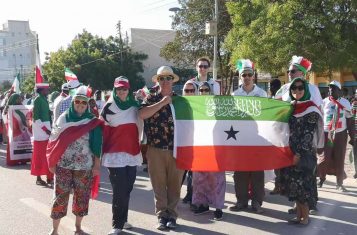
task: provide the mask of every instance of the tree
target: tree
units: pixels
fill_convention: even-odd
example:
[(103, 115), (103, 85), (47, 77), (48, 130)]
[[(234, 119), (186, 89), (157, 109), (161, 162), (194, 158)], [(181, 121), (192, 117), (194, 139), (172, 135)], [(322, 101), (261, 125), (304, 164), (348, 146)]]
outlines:
[(59, 90), (64, 81), (64, 67), (70, 68), (77, 76), (80, 82), (87, 85), (91, 85), (95, 89), (112, 89), (114, 79), (121, 75), (127, 76), (130, 81), (132, 91), (143, 87), (145, 84), (144, 80), (138, 73), (143, 71), (142, 61), (146, 59), (147, 55), (140, 53), (134, 53), (128, 45), (126, 40), (123, 40), (119, 21), (117, 26), (118, 32), (118, 36), (110, 36), (105, 39), (101, 37), (93, 35), (85, 30), (74, 38), (66, 50), (62, 48), (57, 51), (49, 55), (43, 67), (44, 76), (50, 84), (52, 89)]
[(6, 92), (7, 91), (12, 87), (12, 83), (10, 81), (6, 80), (2, 82), (1, 87), (2, 92)]
[(232, 19), (233, 26), (225, 41), (225, 48), (233, 53), (231, 60), (233, 62), (240, 58), (248, 58), (252, 59), (260, 70), (277, 74), (281, 73), (288, 63), (293, 55), (301, 55), (310, 59), (313, 63), (313, 70), (317, 72), (324, 72), (328, 71), (331, 77), (333, 70), (345, 68), (354, 68), (357, 64), (357, 16), (356, 10), (357, 2), (352, 0), (280, 0), (270, 1), (258, 0), (254, 1), (244, 0), (246, 1), (228, 2), (227, 7)]
[(31, 74), (25, 78), (23, 82), (22, 81), (20, 89), (22, 93), (28, 94), (32, 94), (34, 92), (35, 78), (35, 74), (33, 73)]
[[(179, 68), (194, 67), (196, 60), (200, 57), (205, 56), (213, 60), (213, 36), (205, 35), (205, 23), (214, 19), (214, 0), (179, 0), (180, 8), (173, 17), (172, 29), (177, 32), (173, 41), (166, 44), (161, 50), (160, 55), (176, 64)], [(230, 18), (225, 5), (226, 0), (219, 0), (218, 29), (218, 54), (217, 63), (219, 76), (225, 78), (229, 77), (229, 72), (230, 68), (229, 64), (230, 58), (230, 52), (224, 49), (222, 46), (224, 39), (232, 26)]]

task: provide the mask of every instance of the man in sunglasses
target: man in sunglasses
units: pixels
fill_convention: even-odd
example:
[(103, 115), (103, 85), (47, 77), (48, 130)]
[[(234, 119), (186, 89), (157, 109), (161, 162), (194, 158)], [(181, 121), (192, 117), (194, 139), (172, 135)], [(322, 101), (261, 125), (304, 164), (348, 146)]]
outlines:
[(177, 168), (175, 159), (173, 155), (174, 126), (173, 117), (169, 104), (171, 103), (171, 97), (174, 95), (173, 90), (173, 83), (178, 81), (179, 77), (174, 73), (170, 67), (163, 66), (158, 69), (157, 74), (153, 76), (152, 81), (159, 84), (159, 89), (157, 93), (146, 97), (139, 112), (139, 117), (145, 120), (144, 130), (147, 137), (147, 142), (148, 148), (147, 153), (148, 169), (155, 197), (155, 212), (158, 218), (158, 222), (157, 229), (161, 230), (170, 229), (175, 229), (177, 225), (176, 220), (178, 216), (177, 207), (180, 197), (181, 184), (184, 171)]
[(203, 57), (200, 58), (196, 60), (196, 68), (198, 75), (194, 78), (191, 80), (197, 83), (199, 85), (204, 82), (208, 82), (211, 87), (213, 88), (213, 92), (211, 92), (215, 95), (220, 95), (220, 86), (218, 82), (212, 79), (208, 78), (208, 73), (210, 66), (210, 62), (207, 58)]
[[(229, 210), (234, 211), (238, 211), (246, 209), (248, 207), (249, 195), (248, 191), (249, 185), (251, 185), (252, 191), (252, 201), (251, 203), (252, 209), (258, 213), (263, 213), (262, 205), (264, 196), (264, 171), (249, 171), (245, 172), (241, 171), (236, 171), (233, 176), (234, 180), (235, 190), (237, 201), (236, 205), (229, 207)], [(240, 87), (232, 93), (232, 95), (239, 96), (248, 96), (267, 97), (267, 93), (262, 89), (257, 86), (254, 82), (254, 66), (253, 62), (248, 59), (242, 59), (237, 62), (236, 66), (239, 71), (240, 77), (243, 83), (241, 87)]]
[[(312, 64), (309, 60), (301, 56), (296, 56), (294, 55), (290, 63), (289, 68), (287, 72), (289, 78), (289, 82), (298, 77), (300, 77), (306, 79), (306, 74), (310, 71)], [(311, 98), (310, 98), (319, 108), (322, 104), (322, 99), (321, 94), (317, 86), (314, 85), (309, 83), (308, 86), (309, 86), (309, 90), (311, 94)], [(291, 101), (289, 94), (290, 83), (288, 83), (284, 85), (276, 92), (275, 99), (277, 99), (285, 101)]]

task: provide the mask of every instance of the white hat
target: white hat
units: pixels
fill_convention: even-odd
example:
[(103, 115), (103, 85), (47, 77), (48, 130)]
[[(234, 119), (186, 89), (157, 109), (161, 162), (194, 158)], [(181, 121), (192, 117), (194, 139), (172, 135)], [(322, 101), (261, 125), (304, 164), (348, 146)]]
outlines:
[(68, 85), (69, 84), (66, 83), (62, 84), (61, 89), (62, 90), (68, 91), (69, 89)]
[(68, 86), (69, 89), (73, 89), (79, 87), (80, 85), (80, 84), (78, 80), (71, 80), (67, 82)]
[(329, 83), (329, 87), (330, 86), (332, 85), (338, 87), (341, 91), (341, 84), (337, 81), (333, 80), (333, 81)]
[(175, 74), (174, 74), (172, 69), (170, 68), (172, 67), (166, 66), (162, 66), (157, 70), (157, 74), (152, 77), (152, 81), (155, 82), (157, 82), (157, 78), (160, 76), (173, 76), (173, 82), (175, 82), (179, 81), (179, 77)]
[(83, 85), (79, 87), (76, 90), (76, 92), (74, 96), (79, 96), (85, 98), (87, 98), (87, 100), (90, 96), (90, 89), (88, 89), (88, 86), (85, 86)]

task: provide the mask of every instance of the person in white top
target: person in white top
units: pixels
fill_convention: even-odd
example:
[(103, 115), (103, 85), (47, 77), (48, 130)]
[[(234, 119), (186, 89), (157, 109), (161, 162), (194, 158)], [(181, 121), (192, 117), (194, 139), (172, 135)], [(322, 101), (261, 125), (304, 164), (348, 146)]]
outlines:
[(99, 113), (101, 112), (105, 104), (105, 101), (102, 100), (102, 92), (101, 90), (97, 90), (95, 93), (95, 97), (96, 103)]
[(321, 188), (326, 178), (326, 174), (331, 174), (336, 175), (336, 180), (337, 182), (336, 189), (341, 192), (347, 191), (343, 185), (343, 180), (345, 179), (346, 175), (344, 171), (344, 165), (347, 142), (347, 130), (352, 140), (353, 138), (353, 127), (352, 122), (351, 106), (348, 100), (342, 97), (341, 84), (336, 81), (332, 81), (329, 85), (329, 97), (324, 99), (322, 108), (324, 125), (325, 139), (324, 153), (318, 156), (318, 174), (320, 178), (319, 186)]
[[(249, 171), (245, 172), (241, 171), (236, 171), (233, 176), (237, 201), (236, 205), (229, 207), (229, 210), (234, 211), (239, 211), (244, 209), (248, 207), (248, 203), (249, 197), (248, 193), (249, 185), (251, 185), (252, 191), (252, 204), (251, 202), (252, 209), (258, 213), (263, 213), (262, 205), (264, 196), (264, 171)], [(239, 71), (240, 77), (243, 82), (242, 86), (233, 92), (232, 95), (239, 96), (250, 96), (267, 97), (267, 93), (262, 89), (257, 86), (254, 82), (254, 75), (255, 75), (253, 62), (248, 59), (242, 59), (237, 62), (237, 68)]]
[(196, 60), (196, 68), (198, 75), (194, 78), (190, 79), (195, 82), (200, 86), (204, 82), (208, 82), (209, 84), (213, 89), (212, 93), (214, 94), (212, 95), (220, 95), (220, 87), (219, 83), (211, 78), (208, 78), (208, 73), (210, 66), (210, 62), (207, 58), (203, 57), (200, 58)]
[[(298, 56), (294, 55), (290, 63), (289, 70), (287, 71), (289, 79), (289, 83), (283, 85), (278, 91), (275, 96), (275, 99), (277, 99), (285, 101), (291, 101), (291, 99), (289, 95), (289, 90), (291, 83), (290, 83), (294, 78), (301, 77), (305, 79), (308, 72), (310, 71), (312, 64), (309, 60), (301, 56)], [(309, 83), (310, 84), (308, 84), (311, 96), (311, 101), (313, 101), (319, 108), (322, 104), (322, 99), (321, 94), (317, 86), (314, 85)]]
[(60, 115), (60, 111), (59, 106), (60, 108), (60, 102), (66, 98), (69, 94), (69, 88), (67, 83), (64, 83), (61, 88), (61, 92), (59, 96), (54, 100), (53, 105), (53, 127), (56, 122), (56, 121)]

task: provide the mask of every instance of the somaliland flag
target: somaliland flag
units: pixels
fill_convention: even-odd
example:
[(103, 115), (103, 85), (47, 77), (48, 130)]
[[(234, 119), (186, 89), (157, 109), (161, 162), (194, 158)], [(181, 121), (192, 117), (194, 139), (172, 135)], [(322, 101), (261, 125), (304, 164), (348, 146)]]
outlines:
[(289, 103), (271, 99), (258, 97), (228, 96), (187, 96), (185, 97), (173, 97), (175, 132), (174, 140), (175, 144), (174, 155), (176, 158), (177, 166), (182, 169), (190, 169), (194, 171), (255, 171), (272, 169), (276, 169), (292, 165), (292, 153), (289, 146), (289, 131), (288, 120), (293, 109)]
[(65, 79), (68, 81), (74, 80), (78, 80), (77, 76), (69, 69), (67, 68), (65, 68)]

